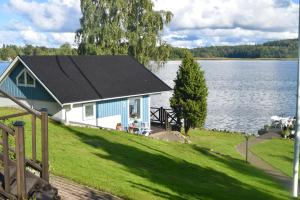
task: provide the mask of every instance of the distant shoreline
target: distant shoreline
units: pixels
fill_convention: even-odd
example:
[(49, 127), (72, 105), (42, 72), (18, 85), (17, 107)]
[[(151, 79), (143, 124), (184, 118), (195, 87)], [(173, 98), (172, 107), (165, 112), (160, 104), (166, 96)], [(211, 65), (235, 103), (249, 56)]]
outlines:
[(299, 58), (194, 58), (197, 60), (296, 60)]
[[(221, 60), (219, 61), (224, 60), (251, 60), (255, 61), (255, 60), (259, 61), (262, 60), (266, 60), (266, 61), (270, 60), (287, 61), (296, 61), (299, 59), (297, 58), (201, 58), (195, 57), (196, 60)], [(184, 58), (180, 59), (176, 59), (168, 60), (169, 61), (180, 61)]]
[[(296, 61), (299, 59), (297, 58), (203, 58), (195, 57), (196, 60), (221, 60), (219, 61), (226, 60), (254, 60), (252, 61), (258, 60), (256, 61), (264, 60), (268, 61), (269, 60), (288, 61)], [(171, 59), (167, 61), (180, 61), (184, 58), (180, 59)], [(7, 60), (0, 60), (0, 63), (8, 62), (12, 62), (11, 61)]]

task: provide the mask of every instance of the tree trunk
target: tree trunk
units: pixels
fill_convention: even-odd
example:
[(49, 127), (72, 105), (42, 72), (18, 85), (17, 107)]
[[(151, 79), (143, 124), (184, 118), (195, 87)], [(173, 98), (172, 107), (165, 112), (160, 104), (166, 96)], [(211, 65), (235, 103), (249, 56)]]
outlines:
[(179, 132), (181, 132), (182, 127), (182, 123), (181, 118), (177, 117), (177, 121), (176, 124)]
[(189, 124), (188, 120), (184, 119), (184, 127), (185, 135), (188, 136), (188, 132), (190, 128), (190, 124)]

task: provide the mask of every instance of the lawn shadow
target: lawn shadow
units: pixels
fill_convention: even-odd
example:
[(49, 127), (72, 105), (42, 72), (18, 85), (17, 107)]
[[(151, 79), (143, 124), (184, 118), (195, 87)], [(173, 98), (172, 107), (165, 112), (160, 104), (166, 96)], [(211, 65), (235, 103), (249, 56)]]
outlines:
[(280, 159), (284, 160), (292, 164), (294, 160), (292, 160), (294, 159), (290, 157), (285, 155), (279, 155), (269, 154), (268, 156), (272, 157), (276, 157)]
[[(278, 180), (273, 177), (271, 177), (265, 173), (261, 170), (256, 168), (255, 167), (245, 163), (245, 161), (240, 159), (234, 158), (229, 155), (227, 155), (217, 152), (209, 150), (211, 149), (200, 147), (197, 145), (193, 145), (193, 149), (197, 151), (202, 154), (209, 156), (216, 161), (226, 165), (230, 168), (242, 174), (246, 174), (246, 172), (248, 176), (256, 177), (259, 181), (265, 185), (269, 185), (273, 187), (275, 187), (279, 189), (283, 189), (285, 187), (282, 185), (282, 182)], [(277, 182), (277, 184), (273, 182), (270, 181), (270, 179), (262, 178), (258, 178), (256, 174), (260, 174), (263, 175), (259, 177), (264, 177), (268, 176), (272, 179)]]
[[(148, 185), (135, 182), (135, 180), (126, 180), (132, 187), (150, 194), (164, 198), (181, 200), (186, 199), (282, 199), (287, 197), (279, 197), (278, 194), (270, 194), (266, 191), (262, 191), (255, 188), (236, 179), (214, 169), (205, 167), (191, 163), (184, 160), (159, 154), (148, 152), (138, 148), (124, 144), (110, 141), (105, 138), (99, 132), (99, 135), (91, 135), (75, 129), (71, 127), (65, 127), (70, 131), (77, 136), (80, 141), (95, 148), (100, 149), (106, 152), (106, 154), (92, 153), (102, 159), (106, 159), (117, 163), (125, 167), (128, 172), (149, 180), (152, 184)], [(242, 164), (235, 166), (237, 161), (219, 158), (219, 162), (226, 162), (228, 166), (236, 170)], [(205, 150), (205, 155), (199, 146), (199, 156), (210, 156)], [(169, 189), (173, 193), (168, 193)]]

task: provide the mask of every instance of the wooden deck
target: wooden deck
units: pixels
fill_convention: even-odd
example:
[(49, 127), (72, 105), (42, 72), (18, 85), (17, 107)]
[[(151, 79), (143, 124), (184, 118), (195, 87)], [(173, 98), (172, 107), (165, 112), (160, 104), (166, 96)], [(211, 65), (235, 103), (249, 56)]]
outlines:
[(50, 177), (50, 182), (54, 187), (58, 188), (59, 194), (62, 200), (119, 200), (121, 199), (108, 193), (103, 192), (84, 186), (78, 184), (64, 178), (52, 175)]
[[(3, 116), (0, 116), (0, 120), (4, 120), (0, 122), (0, 134), (2, 134), (2, 141), (0, 141), (1, 150), (0, 157), (0, 196), (3, 199), (47, 199), (55, 200), (60, 198), (57, 195), (57, 189), (53, 187), (49, 184), (49, 169), (48, 146), (48, 116), (46, 108), (39, 111), (32, 109), (15, 98), (0, 90), (0, 95), (11, 100), (21, 107), (25, 112), (12, 114)], [(22, 121), (17, 121), (16, 118), (25, 115), (31, 115), (31, 135), (27, 136), (27, 137), (31, 138), (31, 146), (30, 146), (32, 154), (28, 157), (25, 156), (26, 142), (25, 144), (25, 123)], [(36, 145), (37, 129), (36, 124), (37, 119), (41, 121), (41, 160), (37, 160), (37, 152)], [(4, 121), (13, 118), (14, 120), (12, 127), (7, 125)], [(26, 128), (29, 128), (28, 124)]]
[(170, 131), (173, 130), (177, 131), (179, 128), (178, 122), (174, 112), (173, 113), (172, 109), (166, 109), (162, 107), (159, 108), (155, 107), (151, 107), (150, 110), (151, 126), (154, 133), (157, 132), (168, 130)]

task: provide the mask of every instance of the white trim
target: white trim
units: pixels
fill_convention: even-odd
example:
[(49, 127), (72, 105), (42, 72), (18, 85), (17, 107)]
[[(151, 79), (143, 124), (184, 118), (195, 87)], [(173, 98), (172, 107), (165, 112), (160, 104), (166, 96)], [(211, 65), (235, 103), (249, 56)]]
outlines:
[[(17, 86), (30, 87), (31, 87), (35, 88), (36, 84), (36, 83), (35, 79), (31, 76), (30, 72), (25, 69), (24, 69), (17, 75), (16, 80)], [(19, 83), (19, 78), (24, 72), (24, 82), (26, 83), (22, 84), (24, 83)], [(33, 84), (28, 84), (27, 79), (27, 75), (29, 75), (33, 80)]]
[[(126, 101), (127, 103), (126, 102), (127, 108), (127, 123), (126, 127), (130, 126), (128, 125), (132, 123), (130, 120), (129, 114), (130, 116), (129, 111), (130, 113), (129, 106), (129, 99), (128, 97)], [(123, 127), (125, 127), (124, 125)]]
[(148, 96), (148, 114), (147, 112), (148, 116), (148, 121), (150, 128), (151, 126), (151, 104), (150, 106), (151, 102), (150, 96)]
[[(36, 85), (36, 81), (34, 77), (32, 77), (32, 76), (27, 70), (25, 74), (26, 74), (26, 87), (35, 87)], [(28, 78), (27, 80), (28, 76), (30, 76), (33, 80), (33, 84), (31, 85), (32, 84), (28, 84)]]
[(89, 103), (103, 101), (116, 99), (129, 98), (143, 96), (161, 94), (162, 92), (166, 92), (164, 91), (159, 92), (148, 93), (140, 94), (132, 95), (124, 96), (116, 97), (108, 98), (100, 99), (90, 100), (75, 102), (65, 103), (61, 105), (65, 106), (63, 105), (76, 104)]
[[(143, 117), (142, 113), (143, 109), (143, 104), (142, 106), (143, 102), (143, 96), (138, 96), (140, 97), (136, 97), (128, 98), (128, 118), (130, 123), (131, 121), (131, 123), (136, 120), (139, 121), (143, 121)], [(130, 99), (139, 99), (140, 101), (140, 117), (136, 119), (134, 119), (130, 118), (130, 114), (129, 105), (130, 105), (129, 103)]]
[(26, 82), (25, 73), (24, 76), (24, 85), (23, 83), (19, 83), (19, 80), (18, 80), (21, 75), (27, 70), (24, 69), (17, 75), (16, 80), (17, 86), (24, 86), (25, 88), (26, 84)]
[[(83, 112), (83, 121), (89, 120), (96, 119), (96, 103), (87, 103), (89, 104), (84, 104), (82, 105), (83, 109), (82, 108)], [(86, 107), (88, 106), (92, 106), (93, 108), (93, 115), (91, 116), (86, 116)]]
[(18, 55), (5, 71), (1, 76), (0, 78), (0, 82), (2, 82), (4, 79), (9, 73), (15, 65), (18, 62), (16, 61), (20, 61), (25, 67), (33, 76), (44, 88), (57, 102), (62, 108), (63, 106), (63, 105), (56, 97), (43, 83), (31, 70), (22, 59), (21, 59)]

